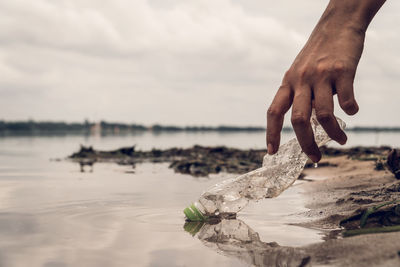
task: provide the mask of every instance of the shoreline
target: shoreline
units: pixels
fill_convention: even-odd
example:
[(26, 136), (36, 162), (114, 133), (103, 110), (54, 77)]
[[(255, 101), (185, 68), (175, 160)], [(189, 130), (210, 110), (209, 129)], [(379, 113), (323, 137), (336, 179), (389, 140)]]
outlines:
[[(167, 149), (155, 149), (144, 151), (136, 150), (135, 146), (103, 151), (94, 149), (92, 146), (86, 147), (81, 145), (80, 150), (68, 156), (66, 159), (79, 163), (83, 173), (85, 165), (92, 166), (96, 163), (107, 162), (111, 162), (123, 165), (130, 165), (134, 168), (136, 164), (147, 162), (157, 163), (164, 162), (170, 163), (169, 167), (178, 173), (187, 174), (198, 177), (204, 177), (210, 174), (226, 173), (241, 174), (257, 169), (262, 165), (263, 157), (268, 152), (264, 149), (240, 149), (223, 146), (203, 146), (197, 145), (187, 148), (181, 148), (175, 147)], [(334, 148), (324, 146), (320, 148), (323, 155), (328, 156), (341, 156), (345, 155), (353, 159), (357, 159), (363, 161), (374, 161), (378, 164), (385, 158), (392, 148), (387, 146), (373, 147), (358, 146), (350, 148)], [(305, 168), (310, 168), (314, 164), (308, 163)], [(330, 162), (322, 162), (318, 164), (321, 166)]]

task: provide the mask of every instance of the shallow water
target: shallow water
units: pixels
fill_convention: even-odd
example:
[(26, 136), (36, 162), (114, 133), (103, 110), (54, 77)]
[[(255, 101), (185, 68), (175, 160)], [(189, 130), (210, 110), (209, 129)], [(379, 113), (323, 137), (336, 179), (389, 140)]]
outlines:
[[(81, 137), (9, 137), (0, 139), (0, 266), (168, 266), (246, 266), (246, 262), (203, 243), (183, 230), (184, 220), (182, 209), (196, 199), (204, 189), (222, 180), (233, 176), (228, 174), (216, 175), (206, 178), (196, 178), (186, 175), (176, 174), (164, 164), (138, 164), (135, 169), (129, 166), (120, 166), (113, 164), (95, 164), (93, 172), (81, 173), (77, 164), (65, 161), (50, 161), (49, 159), (63, 157), (78, 149), (80, 143), (93, 144), (97, 148), (110, 149), (135, 144), (145, 149), (153, 147), (190, 146), (196, 143), (210, 145), (223, 144), (234, 146), (235, 140), (239, 140), (236, 147), (257, 147), (253, 134), (231, 135), (222, 137), (213, 134), (189, 136), (164, 136), (87, 138)], [(321, 241), (323, 235), (317, 231), (290, 225), (305, 220), (299, 213), (305, 211), (302, 192), (298, 182), (277, 198), (262, 201), (251, 205), (240, 214), (238, 218), (259, 234), (262, 242), (275, 242), (283, 246), (300, 246)]]

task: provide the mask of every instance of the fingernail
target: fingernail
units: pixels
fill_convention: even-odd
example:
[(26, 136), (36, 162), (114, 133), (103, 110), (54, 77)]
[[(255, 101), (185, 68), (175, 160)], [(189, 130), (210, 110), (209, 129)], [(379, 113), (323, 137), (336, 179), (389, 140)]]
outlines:
[(267, 150), (268, 154), (272, 155), (274, 152), (273, 145), (270, 143), (268, 143)]
[(347, 135), (344, 135), (344, 141), (342, 145), (346, 144), (347, 142)]
[(341, 145), (342, 145), (346, 144), (347, 140), (347, 136), (345, 134), (342, 139), (341, 137), (341, 141), (340, 139), (338, 143)]
[(315, 163), (319, 162), (320, 158), (319, 156), (315, 155), (309, 155), (309, 158)]

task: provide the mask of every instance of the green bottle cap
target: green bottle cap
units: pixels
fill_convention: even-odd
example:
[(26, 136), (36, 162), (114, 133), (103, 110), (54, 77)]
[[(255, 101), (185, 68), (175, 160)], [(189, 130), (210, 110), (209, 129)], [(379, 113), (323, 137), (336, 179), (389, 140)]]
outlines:
[(203, 215), (196, 207), (194, 204), (191, 204), (191, 205), (183, 210), (184, 213), (188, 221), (198, 222), (202, 222), (206, 221), (208, 217)]

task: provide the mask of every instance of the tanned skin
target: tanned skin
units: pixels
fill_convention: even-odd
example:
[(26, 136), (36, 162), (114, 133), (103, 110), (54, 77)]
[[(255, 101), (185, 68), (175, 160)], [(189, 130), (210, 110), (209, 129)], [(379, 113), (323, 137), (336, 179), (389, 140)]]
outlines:
[(340, 128), (333, 112), (334, 106), (333, 95), (337, 94), (340, 106), (347, 114), (352, 115), (356, 114), (359, 108), (354, 96), (353, 83), (357, 68), (363, 49), (366, 31), (372, 19), (386, 0), (331, 0), (303, 48), (297, 56), (289, 69), (285, 74), (282, 82), (267, 112), (267, 146), (269, 154), (274, 154), (279, 150), (280, 138), (285, 113), (292, 107), (291, 121), (298, 140), (303, 150), (313, 162), (318, 162), (321, 158), (321, 154), (315, 141), (310, 122), (312, 107), (315, 108), (317, 119), (330, 137), (342, 145), (346, 143), (348, 137)]

